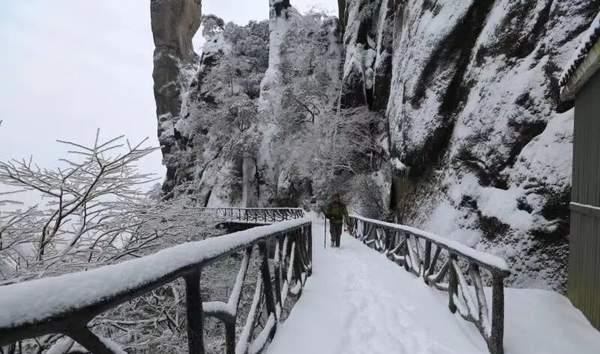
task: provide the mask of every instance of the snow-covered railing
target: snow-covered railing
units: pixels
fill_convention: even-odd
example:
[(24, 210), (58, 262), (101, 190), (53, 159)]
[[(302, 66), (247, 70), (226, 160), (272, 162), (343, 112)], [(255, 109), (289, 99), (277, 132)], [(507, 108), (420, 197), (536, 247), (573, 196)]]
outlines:
[(202, 214), (209, 215), (216, 218), (223, 219), (228, 222), (238, 222), (249, 223), (266, 224), (304, 217), (304, 210), (300, 208), (240, 208), (225, 207), (221, 208), (197, 208)]
[[(310, 219), (301, 218), (255, 228), (201, 241), (183, 244), (141, 258), (87, 271), (46, 278), (0, 287), (0, 348), (25, 339), (58, 333), (70, 337), (94, 354), (118, 354), (125, 353), (111, 341), (95, 334), (90, 329), (90, 322), (99, 315), (110, 310), (127, 301), (143, 296), (160, 287), (181, 278), (185, 281), (188, 343), (189, 353), (196, 354), (205, 353), (203, 326), (205, 316), (214, 316), (225, 324), (226, 354), (256, 353), (262, 351), (274, 334), (287, 298), (291, 296), (299, 296), (312, 270), (312, 239)], [(207, 265), (238, 252), (242, 252), (244, 256), (229, 298), (227, 302), (202, 302), (200, 286), (201, 271)], [(254, 291), (254, 296), (243, 326), (236, 332), (240, 298), (249, 266), (249, 258), (255, 248), (259, 251), (261, 264)], [(261, 322), (261, 314), (267, 319)]]
[[(508, 266), (502, 258), (479, 251), (455, 241), (411, 227), (362, 217), (358, 215), (350, 215), (349, 220), (349, 228), (352, 235), (374, 249), (384, 254), (389, 258), (417, 276), (423, 278), (426, 284), (449, 293), (449, 308), (452, 313), (458, 312), (465, 319), (475, 324), (487, 344), (490, 354), (503, 354), (504, 312), (504, 280), (510, 273)], [(489, 308), (481, 268), (488, 273), (491, 284), (491, 309)]]

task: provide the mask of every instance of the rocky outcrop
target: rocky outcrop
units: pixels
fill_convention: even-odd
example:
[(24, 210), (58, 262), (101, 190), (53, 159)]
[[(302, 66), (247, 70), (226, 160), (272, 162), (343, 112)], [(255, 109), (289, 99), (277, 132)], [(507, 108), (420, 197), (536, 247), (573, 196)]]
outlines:
[(264, 205), (300, 205), (312, 197), (316, 181), (322, 171), (318, 171), (312, 161), (315, 143), (315, 133), (322, 121), (332, 115), (339, 95), (339, 81), (342, 50), (338, 23), (336, 18), (312, 14), (303, 15), (291, 6), (289, 1), (280, 1), (272, 0), (269, 24), (270, 33), (269, 52), (269, 68), (261, 84), (260, 103), (259, 107), (261, 119), (259, 127), (263, 133), (261, 144), (256, 156), (258, 168), (261, 172), (258, 189), (260, 203)]
[(344, 11), (347, 17), (347, 24), (344, 31), (344, 49), (346, 54), (344, 63), (343, 82), (340, 101), (342, 108), (367, 106), (372, 110), (381, 111), (386, 109), (389, 96), (392, 72), (392, 51), (394, 12), (394, 0), (360, 0), (360, 1), (347, 1), (347, 7)]
[(189, 88), (189, 78), (186, 74), (197, 62), (197, 55), (193, 52), (192, 39), (199, 28), (201, 20), (201, 0), (151, 0), (151, 24), (155, 46), (153, 79), (158, 121), (158, 134), (165, 165), (167, 169), (167, 177), (163, 187), (164, 192), (170, 192), (174, 185), (181, 177), (176, 176), (180, 162), (177, 158), (170, 158), (179, 152), (186, 143), (177, 129), (177, 124), (181, 117), (183, 104), (183, 95)]
[(181, 193), (192, 193), (200, 206), (214, 205), (256, 205), (256, 198), (252, 184), (256, 182), (255, 151), (261, 134), (256, 130), (257, 116), (257, 104), (261, 82), (268, 65), (268, 41), (269, 31), (267, 22), (252, 22), (246, 26), (237, 26), (212, 15), (202, 16), (205, 44), (200, 57), (193, 52), (192, 39), (200, 24), (200, 0), (172, 1), (154, 0), (152, 4), (152, 25), (156, 47), (154, 72), (155, 92), (159, 125), (158, 133), (167, 174), (162, 190), (167, 197)]

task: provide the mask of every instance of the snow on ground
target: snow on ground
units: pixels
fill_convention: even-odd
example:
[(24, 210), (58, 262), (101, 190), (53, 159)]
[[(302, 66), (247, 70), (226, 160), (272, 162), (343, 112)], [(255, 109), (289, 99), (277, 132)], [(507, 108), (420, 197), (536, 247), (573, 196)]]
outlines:
[[(268, 350), (269, 354), (297, 354), (312, 353), (325, 354), (342, 353), (347, 354), (358, 353), (456, 354), (487, 353), (486, 345), (474, 326), (448, 311), (446, 294), (427, 287), (422, 281), (346, 234), (343, 236), (341, 249), (323, 249), (323, 223), (313, 222), (314, 249), (313, 274), (287, 321), (279, 327), (273, 342)], [(597, 354), (600, 347), (600, 332), (596, 331), (579, 311), (575, 310), (567, 299), (557, 293), (541, 290), (508, 289), (506, 293), (505, 354), (560, 353)]]

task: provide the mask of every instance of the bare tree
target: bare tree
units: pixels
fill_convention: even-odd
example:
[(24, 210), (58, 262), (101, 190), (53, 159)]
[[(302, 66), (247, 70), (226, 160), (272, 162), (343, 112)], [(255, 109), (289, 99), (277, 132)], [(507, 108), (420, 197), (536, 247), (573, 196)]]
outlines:
[[(14, 189), (0, 194), (0, 198), (8, 198), (0, 204), (0, 284), (8, 284), (33, 278), (91, 268), (139, 257), (176, 244), (208, 238), (223, 233), (214, 227), (215, 221), (195, 209), (193, 196), (184, 196), (166, 201), (156, 197), (149, 197), (139, 187), (154, 180), (151, 175), (139, 173), (135, 163), (156, 149), (143, 146), (145, 141), (132, 146), (121, 137), (101, 142), (98, 134), (92, 147), (70, 142), (61, 142), (71, 149), (63, 167), (52, 170), (38, 167), (32, 160), (0, 162), (0, 185)], [(176, 354), (183, 345), (186, 331), (182, 321), (184, 288), (176, 282), (105, 314), (91, 323), (96, 331), (109, 335), (114, 332), (119, 341), (135, 352), (145, 352), (149, 346), (158, 346)], [(45, 336), (0, 348), (0, 353), (43, 352), (47, 350), (64, 353), (77, 351), (82, 348), (70, 339), (62, 336)], [(26, 207), (9, 199), (17, 199), (22, 192), (34, 192), (40, 197), (36, 205)], [(215, 270), (221, 277), (227, 269)]]
[(345, 171), (353, 175), (368, 171), (377, 169), (381, 160), (385, 159), (386, 152), (380, 140), (382, 133), (381, 125), (383, 121), (379, 113), (369, 111), (365, 108), (359, 108), (346, 110), (336, 114), (332, 114), (321, 121), (314, 131), (314, 141), (318, 141), (317, 159), (327, 170)]
[(114, 244), (127, 245), (126, 239), (131, 241), (134, 224), (126, 221), (126, 216), (131, 216), (133, 203), (142, 203), (144, 197), (138, 186), (152, 181), (152, 175), (138, 173), (135, 163), (156, 149), (144, 146), (146, 139), (135, 145), (130, 145), (122, 136), (102, 142), (98, 131), (93, 146), (87, 146), (67, 141), (59, 141), (71, 149), (68, 158), (62, 159), (63, 167), (52, 169), (41, 168), (30, 159), (0, 162), (0, 184), (15, 189), (11, 193), (26, 192), (35, 193), (39, 198), (39, 204), (23, 209), (0, 211), (0, 251), (6, 267), (8, 262), (16, 275), (21, 268), (48, 268), (49, 265), (64, 261), (65, 257), (86, 254), (88, 263), (100, 245)]

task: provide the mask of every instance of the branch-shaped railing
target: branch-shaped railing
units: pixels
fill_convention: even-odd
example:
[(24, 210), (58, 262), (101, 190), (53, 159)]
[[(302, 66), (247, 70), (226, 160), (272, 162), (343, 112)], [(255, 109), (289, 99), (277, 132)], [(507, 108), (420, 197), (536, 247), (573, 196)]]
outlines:
[[(489, 350), (493, 354), (503, 354), (504, 314), (504, 280), (510, 273), (506, 262), (501, 258), (481, 252), (457, 242), (411, 227), (366, 218), (352, 214), (349, 219), (349, 229), (353, 236), (383, 254), (415, 275), (424, 279), (426, 284), (449, 293), (449, 308), (452, 313), (458, 312), (467, 321), (474, 323), (486, 342)], [(481, 270), (485, 270), (491, 283), (491, 310), (489, 306)]]
[[(214, 316), (225, 324), (225, 347), (228, 354), (260, 353), (274, 335), (289, 296), (299, 296), (312, 270), (312, 240), (310, 220), (304, 218), (277, 223), (206, 240), (184, 244), (141, 258), (88, 271), (20, 283), (0, 288), (0, 347), (25, 339), (57, 333), (70, 337), (94, 354), (115, 354), (123, 352), (110, 341), (92, 332), (89, 327), (90, 322), (99, 315), (112, 309), (125, 302), (143, 296), (160, 287), (181, 278), (185, 281), (188, 345), (190, 354), (205, 353), (203, 326), (205, 316)], [(243, 253), (240, 269), (227, 302), (202, 302), (200, 284), (202, 269), (212, 263), (238, 252)], [(249, 266), (250, 256), (257, 247), (259, 252), (261, 265), (255, 286), (253, 299), (241, 331), (236, 331), (240, 298)], [(258, 324), (262, 314), (267, 317), (265, 323)]]
[(199, 212), (204, 215), (208, 215), (217, 218), (230, 222), (253, 223), (266, 224), (304, 217), (304, 210), (299, 208), (236, 208), (224, 207), (222, 208), (198, 208)]

